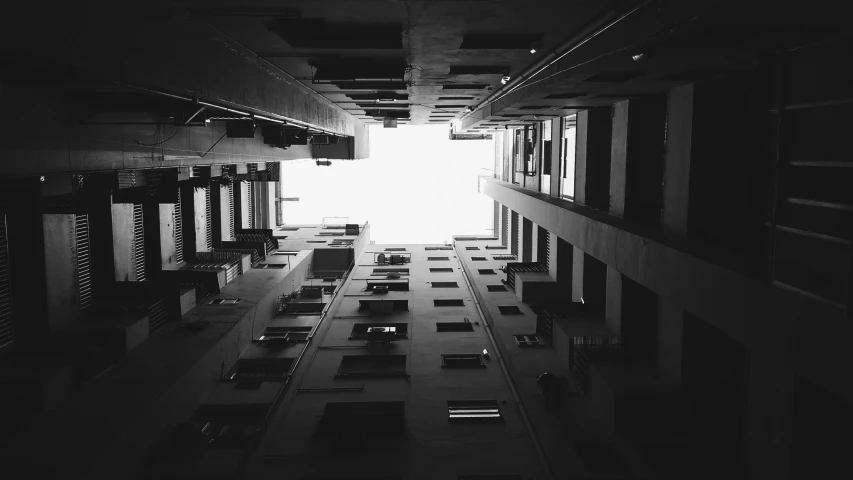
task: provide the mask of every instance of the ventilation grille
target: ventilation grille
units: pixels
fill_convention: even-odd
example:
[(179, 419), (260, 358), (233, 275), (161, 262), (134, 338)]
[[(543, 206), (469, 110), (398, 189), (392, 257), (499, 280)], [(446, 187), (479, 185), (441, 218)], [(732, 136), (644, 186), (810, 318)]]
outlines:
[(254, 225), (254, 210), (253, 205), (254, 193), (253, 182), (246, 182), (246, 186), (245, 190), (246, 194), (246, 201), (248, 216), (248, 224), (246, 228), (252, 229)]
[(211, 201), (211, 190), (210, 186), (205, 188), (205, 203), (206, 225), (206, 241), (207, 249), (209, 250), (213, 247), (212, 224)]
[(177, 203), (175, 203), (174, 216), (173, 222), (174, 226), (175, 259), (178, 264), (182, 263), (184, 261), (183, 248), (182, 217), (180, 187), (178, 191)]
[(141, 204), (134, 204), (133, 215), (134, 224), (133, 247), (134, 266), (136, 275), (136, 281), (145, 281), (145, 261), (144, 242), (143, 219), (143, 212)]
[(14, 325), (12, 315), (11, 280), (8, 260), (8, 247), (6, 229), (6, 218), (5, 214), (0, 217), (0, 348), (1, 348), (14, 342)]
[(228, 205), (229, 231), (229, 235), (228, 240), (233, 240), (235, 235), (234, 216), (233, 196), (234, 194), (233, 183), (228, 183)]
[(170, 319), (170, 314), (167, 301), (164, 297), (152, 303), (148, 306), (149, 324), (149, 334), (152, 334), (162, 327), (163, 324)]
[(79, 307), (81, 311), (92, 307), (92, 288), (89, 238), (88, 215), (84, 214), (77, 214), (75, 220), (75, 231), (77, 251), (77, 283), (79, 303)]

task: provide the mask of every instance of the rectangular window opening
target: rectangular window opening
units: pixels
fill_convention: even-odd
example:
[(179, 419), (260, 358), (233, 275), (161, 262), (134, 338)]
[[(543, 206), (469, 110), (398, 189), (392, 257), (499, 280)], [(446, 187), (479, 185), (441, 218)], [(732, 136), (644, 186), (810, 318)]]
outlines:
[(459, 286), (457, 282), (431, 282), (432, 286), (432, 288), (458, 288)]
[(510, 306), (498, 306), (499, 311), (503, 315), (522, 315), (523, 313), (518, 306), (512, 305)]
[(453, 268), (445, 268), (441, 267), (443, 268), (430, 268), (430, 273), (448, 273), (453, 272)]
[(507, 291), (507, 288), (503, 285), (487, 285), (487, 287), (488, 291), (493, 292), (503, 292)]
[(496, 272), (492, 269), (478, 269), (478, 273), (482, 275), (489, 275), (496, 274)]
[(427, 260), (430, 261), (448, 261), (449, 259), (449, 257), (428, 257)]
[(472, 256), (472, 261), (486, 261), (487, 259), (486, 257), (480, 256), (474, 256), (473, 258)]
[(480, 250), (480, 248), (475, 246), (476, 247), (466, 247), (466, 250)]
[(434, 299), (434, 306), (438, 307), (453, 306), (465, 306), (464, 300), (460, 299)]
[(485, 366), (482, 355), (478, 354), (441, 354), (442, 363), (440, 367), (445, 368), (484, 368)]

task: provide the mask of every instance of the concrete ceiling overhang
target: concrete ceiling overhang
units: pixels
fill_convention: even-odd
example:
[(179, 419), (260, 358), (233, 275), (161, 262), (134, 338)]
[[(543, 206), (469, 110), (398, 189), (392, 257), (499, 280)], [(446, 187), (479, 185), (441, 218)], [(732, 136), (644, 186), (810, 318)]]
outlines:
[(257, 55), (176, 2), (149, 0), (112, 1), (94, 0), (81, 5), (69, 5), (45, 12), (36, 4), (18, 3), (5, 15), (0, 34), (6, 55), (41, 65), (51, 63), (60, 75), (68, 69), (97, 79), (111, 80), (281, 120), (330, 133), (352, 136), (360, 129), (361, 121), (331, 101), (307, 87), (273, 64)]
[[(780, 7), (770, 11), (755, 7), (737, 9), (737, 15), (733, 14), (734, 1), (715, 2), (652, 2), (644, 9), (609, 28), (507, 93), (496, 91), (496, 99), (483, 103), (462, 118), (455, 127), (459, 131), (473, 130), (486, 123), (505, 123), (520, 118), (531, 119), (535, 117), (567, 115), (583, 109), (611, 105), (619, 101), (646, 95), (662, 94), (674, 87), (736, 73), (754, 71), (758, 68), (760, 56), (814, 28), (816, 15), (812, 12), (809, 19), (799, 19), (795, 11)], [(632, 57), (642, 53), (638, 61)]]
[[(468, 106), (476, 104), (498, 87), (503, 74), (519, 71), (536, 56), (529, 51), (532, 44), (543, 50), (555, 46), (566, 29), (576, 29), (606, 6), (579, 0), (510, 0), (497, 2), (480, 0), (426, 1), (369, 0), (356, 2), (344, 0), (291, 0), (272, 3), (259, 0), (248, 0), (235, 7), (233, 2), (193, 1), (182, 5), (317, 92), (361, 118), (371, 118), (370, 123), (378, 122), (367, 112), (375, 108), (354, 105), (348, 93), (370, 94), (379, 91), (391, 91), (406, 96), (412, 124), (439, 123), (431, 114), (450, 111), (457, 116)], [(379, 74), (380, 78), (367, 78), (363, 72), (346, 79), (323, 79), (315, 66), (324, 60), (343, 62), (358, 58), (384, 62), (403, 61), (407, 67), (402, 79), (388, 78), (388, 72)], [(304, 25), (318, 25), (327, 31), (329, 25), (370, 37), (348, 45), (341, 43), (336, 32), (333, 39), (290, 38), (280, 33), (281, 17), (289, 16), (287, 22), (300, 28)], [(394, 30), (394, 24), (400, 28), (402, 42), (393, 42), (388, 33)], [(453, 110), (445, 108), (443, 104), (464, 104), (463, 108)], [(447, 96), (466, 96), (465, 100), (439, 100)]]

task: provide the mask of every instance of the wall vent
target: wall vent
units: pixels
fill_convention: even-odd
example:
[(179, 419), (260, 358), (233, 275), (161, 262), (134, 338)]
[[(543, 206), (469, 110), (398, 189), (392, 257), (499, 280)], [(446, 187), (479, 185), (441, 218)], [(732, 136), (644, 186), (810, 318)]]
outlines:
[[(134, 204), (133, 211), (133, 218), (134, 226), (132, 250), (136, 277), (136, 281), (145, 281), (145, 260), (144, 241), (143, 218), (143, 210), (141, 204)], [(79, 251), (78, 256), (79, 259)]]
[(177, 201), (174, 206), (174, 216), (173, 220), (174, 230), (175, 256), (175, 261), (179, 264), (184, 262), (183, 243), (182, 221), (181, 198), (180, 188), (178, 188), (178, 192)]
[(12, 311), (11, 280), (9, 262), (6, 220), (6, 214), (0, 215), (0, 348), (14, 343), (14, 325)]
[(75, 216), (75, 227), (77, 267), (77, 285), (79, 305), (80, 310), (86, 310), (92, 306), (92, 286), (89, 235), (88, 214), (79, 214)]

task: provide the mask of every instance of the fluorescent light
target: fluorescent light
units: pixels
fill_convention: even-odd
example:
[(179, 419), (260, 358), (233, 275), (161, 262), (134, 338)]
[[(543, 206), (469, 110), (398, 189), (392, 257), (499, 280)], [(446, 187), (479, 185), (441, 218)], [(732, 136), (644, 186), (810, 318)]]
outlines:
[(203, 105), (231, 112), (237, 114), (247, 116), (251, 115), (248, 113), (242, 112), (228, 108), (204, 102), (199, 101), (198, 104)]
[(254, 118), (258, 119), (263, 120), (280, 123), (284, 123), (283, 121), (271, 118), (266, 117), (259, 115), (253, 115)]

